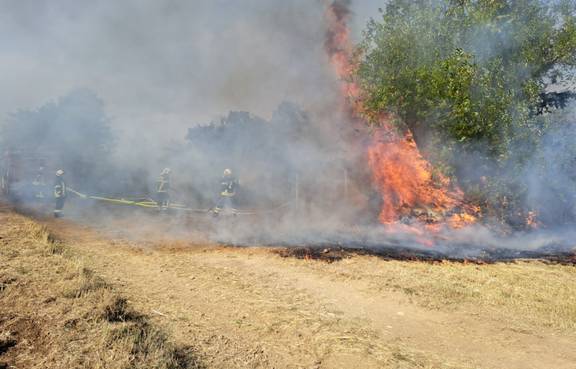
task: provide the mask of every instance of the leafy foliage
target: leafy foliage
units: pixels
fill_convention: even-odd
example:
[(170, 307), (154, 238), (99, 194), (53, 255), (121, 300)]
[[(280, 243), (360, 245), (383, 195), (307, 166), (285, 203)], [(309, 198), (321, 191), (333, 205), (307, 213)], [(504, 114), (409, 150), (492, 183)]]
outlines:
[(391, 0), (383, 10), (381, 19), (370, 21), (360, 47), (360, 64), (356, 75), (365, 93), (363, 104), (370, 115), (376, 117), (385, 110), (398, 117), (399, 127), (411, 130), (418, 145), (446, 172), (457, 177), (469, 192), (479, 194), (478, 201), (493, 209), (509, 208), (511, 214), (526, 205), (529, 196), (528, 185), (516, 177), (526, 172), (526, 165), (543, 158), (536, 153), (550, 141), (548, 133), (559, 120), (556, 115), (574, 97), (576, 57), (576, 5), (573, 1), (507, 0)]
[(367, 94), (365, 104), (370, 111), (390, 110), (398, 115), (413, 132), (420, 144), (424, 144), (432, 131), (457, 141), (466, 149), (475, 149), (480, 141), (492, 156), (505, 155), (519, 127), (533, 129), (541, 123), (538, 119), (533, 119), (534, 108), (545, 103), (549, 86), (569, 83), (573, 76), (571, 68), (576, 66), (576, 5), (570, 1), (551, 5), (537, 0), (510, 1), (468, 0), (453, 1), (447, 0), (394, 0), (387, 5), (380, 22), (370, 21), (363, 44), (365, 55), (359, 71), (359, 79)]

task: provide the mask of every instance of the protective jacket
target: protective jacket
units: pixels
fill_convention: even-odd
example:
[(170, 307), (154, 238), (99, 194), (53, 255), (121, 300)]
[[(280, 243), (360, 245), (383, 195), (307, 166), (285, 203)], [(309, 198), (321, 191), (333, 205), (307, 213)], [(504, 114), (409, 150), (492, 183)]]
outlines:
[(55, 180), (54, 187), (54, 197), (57, 199), (63, 199), (67, 197), (67, 187), (63, 177), (59, 176), (57, 176)]
[(169, 174), (162, 174), (159, 179), (157, 183), (157, 192), (160, 193), (168, 193), (170, 190), (170, 178)]
[(221, 181), (221, 196), (227, 197), (231, 197), (235, 196), (236, 186), (237, 188), (238, 183), (236, 179), (234, 177), (230, 176), (224, 176)]

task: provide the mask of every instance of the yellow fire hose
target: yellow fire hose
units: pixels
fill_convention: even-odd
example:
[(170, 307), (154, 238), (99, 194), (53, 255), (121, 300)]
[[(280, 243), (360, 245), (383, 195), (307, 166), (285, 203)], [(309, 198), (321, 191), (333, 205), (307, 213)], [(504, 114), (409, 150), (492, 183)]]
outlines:
[[(83, 199), (89, 199), (111, 203), (121, 205), (133, 206), (137, 206), (147, 208), (159, 208), (156, 202), (151, 200), (141, 201), (136, 201), (124, 199), (119, 199), (103, 197), (87, 195), (70, 188), (67, 190), (74, 194)], [(175, 204), (170, 204), (167, 208), (186, 211), (195, 212), (207, 212), (210, 210), (200, 209), (193, 209), (185, 207), (185, 205), (179, 204), (173, 203)]]
[[(88, 199), (116, 204), (120, 205), (135, 206), (146, 208), (153, 208), (158, 209), (159, 207), (155, 201), (148, 199), (141, 201), (136, 201), (124, 199), (119, 199), (87, 195), (70, 188), (68, 188), (68, 191), (83, 199)], [(290, 201), (272, 209), (262, 210), (235, 211), (235, 214), (240, 215), (256, 215), (266, 213), (271, 213), (287, 207), (293, 203)], [(189, 208), (182, 204), (173, 203), (165, 208), (188, 212), (201, 213), (208, 213), (212, 211), (212, 209), (195, 209)]]

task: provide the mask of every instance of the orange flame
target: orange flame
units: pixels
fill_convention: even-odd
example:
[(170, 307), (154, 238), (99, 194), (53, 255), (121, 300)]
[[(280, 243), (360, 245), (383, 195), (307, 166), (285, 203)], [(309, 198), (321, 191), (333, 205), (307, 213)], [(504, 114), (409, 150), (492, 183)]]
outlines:
[[(432, 165), (422, 157), (410, 132), (402, 136), (393, 127), (388, 116), (384, 115), (379, 118), (379, 128), (371, 135), (366, 152), (367, 161), (370, 169), (373, 185), (380, 195), (382, 205), (379, 217), (380, 223), (387, 224), (395, 222), (406, 216), (416, 218), (427, 224), (438, 223), (447, 219), (450, 227), (457, 228), (475, 222), (477, 209), (463, 205), (463, 194), (460, 190), (451, 188), (449, 179), (441, 175), (432, 176)], [(352, 61), (353, 49), (347, 24), (350, 16), (347, 6), (348, 2), (344, 0), (337, 0), (328, 4), (326, 15), (328, 29), (325, 46), (335, 72), (341, 81), (342, 105), (353, 123), (367, 126), (365, 110), (362, 103), (362, 90), (354, 81), (352, 77), (358, 65)], [(458, 207), (465, 209), (458, 212), (453, 211)]]

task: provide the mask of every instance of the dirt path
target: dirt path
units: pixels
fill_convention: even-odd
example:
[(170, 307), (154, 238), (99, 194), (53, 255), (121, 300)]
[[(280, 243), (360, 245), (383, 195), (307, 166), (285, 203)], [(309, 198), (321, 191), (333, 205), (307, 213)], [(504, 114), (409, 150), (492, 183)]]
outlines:
[(357, 257), (332, 264), (320, 262), (281, 258), (268, 250), (252, 248), (236, 249), (213, 246), (160, 245), (143, 248), (133, 242), (103, 239), (85, 227), (49, 222), (53, 232), (95, 263), (93, 268), (120, 287), (139, 310), (149, 312), (157, 322), (172, 332), (176, 340), (194, 346), (203, 356), (209, 367), (218, 368), (411, 368), (415, 367), (514, 368), (576, 368), (575, 337), (552, 330), (517, 330), (498, 319), (486, 320), (487, 312), (475, 311), (448, 313), (426, 309), (412, 303), (404, 293), (374, 289), (382, 261), (373, 257)]

